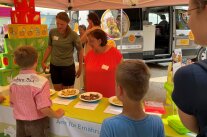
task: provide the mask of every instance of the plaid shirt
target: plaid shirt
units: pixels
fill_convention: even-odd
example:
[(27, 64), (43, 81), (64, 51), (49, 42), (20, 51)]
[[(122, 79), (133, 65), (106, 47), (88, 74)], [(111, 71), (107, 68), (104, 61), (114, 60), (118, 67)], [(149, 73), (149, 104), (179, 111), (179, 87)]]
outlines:
[(50, 94), (49, 90), (50, 88), (49, 81), (44, 77), (37, 75), (35, 71), (33, 70), (21, 70), (19, 75), (15, 77), (10, 85), (10, 104), (13, 108), (14, 117), (19, 120), (36, 120), (45, 117), (40, 111), (40, 109), (51, 106)]

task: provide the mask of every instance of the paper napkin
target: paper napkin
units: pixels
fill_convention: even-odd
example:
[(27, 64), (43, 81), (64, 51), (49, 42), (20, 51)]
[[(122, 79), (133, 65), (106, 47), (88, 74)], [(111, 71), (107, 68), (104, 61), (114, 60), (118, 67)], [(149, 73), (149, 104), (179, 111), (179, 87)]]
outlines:
[(121, 107), (119, 107), (110, 105), (104, 110), (104, 114), (105, 113), (115, 114), (116, 115), (121, 113), (123, 108)]
[(72, 99), (60, 98), (58, 97), (52, 100), (52, 102), (56, 104), (68, 105), (69, 103), (73, 101)]
[(92, 103), (80, 101), (73, 107), (78, 108), (87, 109), (91, 110), (95, 110), (98, 105), (98, 103)]

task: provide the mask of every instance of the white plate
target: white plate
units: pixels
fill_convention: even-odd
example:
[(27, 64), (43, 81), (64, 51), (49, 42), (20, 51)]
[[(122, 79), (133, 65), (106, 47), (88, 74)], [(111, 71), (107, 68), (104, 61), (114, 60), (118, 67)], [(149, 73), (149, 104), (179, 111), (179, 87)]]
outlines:
[(116, 106), (118, 106), (122, 107), (123, 105), (120, 100), (120, 103), (118, 99), (116, 96), (113, 96), (109, 98), (108, 101), (112, 104)]
[[(102, 99), (103, 95), (101, 93), (95, 92), (86, 92), (79, 95), (80, 100), (87, 102), (94, 102), (99, 100)], [(82, 95), (89, 96), (91, 94), (100, 96), (96, 99), (94, 99), (88, 100), (81, 97)]]
[(50, 89), (50, 96), (54, 95), (56, 92), (54, 89)]
[[(58, 95), (59, 97), (68, 98), (76, 96), (79, 94), (79, 90), (78, 89), (74, 89), (72, 88), (70, 89), (64, 89), (58, 92)], [(61, 94), (64, 92), (68, 92), (66, 91), (70, 92), (67, 90), (75, 90), (74, 94), (65, 95)]]

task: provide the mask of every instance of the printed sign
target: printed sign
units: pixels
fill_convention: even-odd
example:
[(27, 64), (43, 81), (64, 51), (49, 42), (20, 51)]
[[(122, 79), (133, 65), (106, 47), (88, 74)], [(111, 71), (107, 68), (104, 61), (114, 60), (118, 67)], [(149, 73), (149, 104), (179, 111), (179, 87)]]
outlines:
[(177, 39), (176, 44), (177, 45), (185, 45), (183, 46), (189, 45), (189, 39)]
[(194, 40), (194, 36), (192, 32), (193, 31), (190, 31), (188, 37), (189, 35), (189, 40)]
[[(66, 117), (65, 116), (59, 119), (51, 118), (50, 119), (50, 130), (52, 134), (52, 137), (75, 137), (99, 137), (100, 135), (101, 124), (90, 122), (72, 118)], [(4, 106), (0, 106), (1, 117), (0, 118), (0, 136), (3, 135), (8, 135), (11, 137), (15, 137), (16, 132), (16, 128), (15, 124), (16, 122), (13, 116), (12, 108), (10, 107)]]
[(173, 64), (173, 74), (175, 74), (175, 73), (182, 65), (182, 50), (180, 49), (175, 49), (173, 52), (172, 56)]

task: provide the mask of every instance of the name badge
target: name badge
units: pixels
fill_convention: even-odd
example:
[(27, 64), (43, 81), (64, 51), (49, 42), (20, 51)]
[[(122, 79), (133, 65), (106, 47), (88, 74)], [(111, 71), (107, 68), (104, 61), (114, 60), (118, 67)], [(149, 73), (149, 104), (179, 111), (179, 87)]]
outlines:
[(53, 40), (58, 40), (60, 38), (57, 36), (53, 36)]
[(101, 68), (105, 70), (108, 70), (109, 68), (109, 66), (108, 66), (104, 64), (103, 64)]

